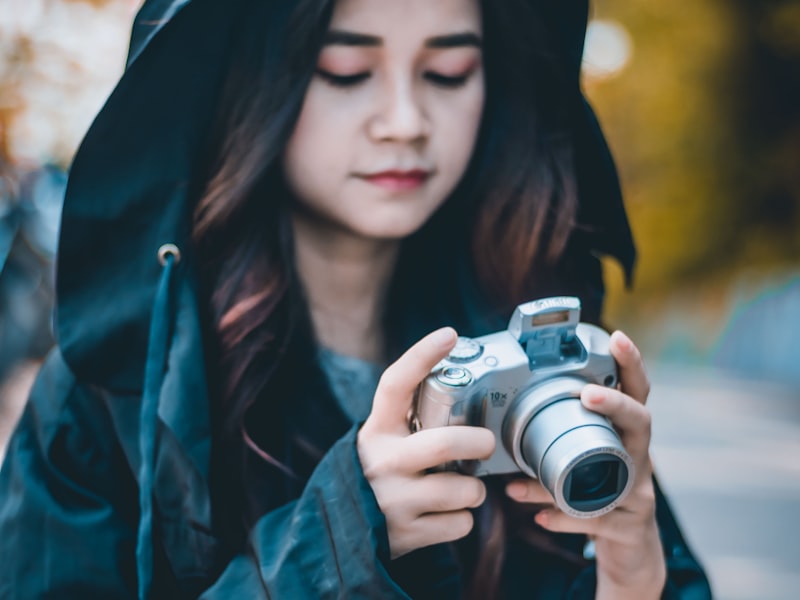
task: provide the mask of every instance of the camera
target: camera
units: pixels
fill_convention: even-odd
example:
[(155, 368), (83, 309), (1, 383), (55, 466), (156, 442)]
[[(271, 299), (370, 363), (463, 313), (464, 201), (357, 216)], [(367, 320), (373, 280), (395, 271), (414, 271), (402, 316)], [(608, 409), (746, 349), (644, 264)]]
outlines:
[(618, 381), (616, 364), (609, 351), (610, 335), (599, 327), (579, 322), (581, 302), (575, 297), (551, 297), (521, 304), (515, 310), (506, 330), (475, 338), (460, 337), (450, 355), (436, 366), (418, 388), (411, 415), (411, 431), (451, 425), (482, 426), (494, 432), (498, 441), (495, 452), (486, 460), (460, 461), (440, 467), (479, 476), (522, 472), (541, 481), (562, 511), (573, 516), (585, 518), (596, 517), (612, 510), (630, 491), (634, 475), (634, 463), (607, 417), (584, 408), (580, 401), (581, 390), (588, 382), (614, 388)]

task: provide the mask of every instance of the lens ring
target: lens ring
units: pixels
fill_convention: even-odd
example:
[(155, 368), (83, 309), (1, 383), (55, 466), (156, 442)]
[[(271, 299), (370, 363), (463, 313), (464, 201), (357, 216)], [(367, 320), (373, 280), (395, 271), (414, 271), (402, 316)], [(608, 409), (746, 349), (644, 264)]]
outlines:
[[(634, 464), (607, 418), (583, 407), (580, 401), (580, 392), (587, 382), (575, 377), (558, 377), (539, 384), (519, 395), (507, 413), (502, 428), (501, 438), (506, 450), (522, 472), (534, 478), (538, 478), (553, 496), (559, 509), (569, 515), (581, 518), (595, 517), (613, 510), (629, 494), (634, 478)], [(580, 510), (570, 506), (564, 493), (565, 479), (581, 460), (591, 455), (617, 456), (625, 464), (627, 477), (619, 496), (600, 508), (592, 510)]]
[(583, 459), (573, 466), (564, 480), (563, 489), (564, 500), (571, 508), (582, 513), (587, 513), (605, 509), (611, 504), (616, 503), (628, 480), (628, 469), (625, 461), (615, 454), (603, 453), (597, 453)]
[(503, 424), (502, 437), (506, 450), (513, 459), (517, 467), (524, 473), (534, 478), (538, 478), (539, 464), (530, 465), (523, 455), (522, 448), (522, 439), (525, 431), (536, 414), (550, 405), (563, 400), (572, 399), (579, 399), (581, 391), (586, 384), (584, 380), (572, 377), (559, 377), (547, 381), (532, 388), (517, 398), (519, 398), (509, 410)]
[[(545, 486), (553, 495), (557, 505), (562, 512), (578, 518), (594, 518), (612, 511), (626, 498), (632, 487), (635, 474), (634, 466), (631, 458), (620, 444), (597, 445), (598, 440), (594, 439), (575, 446), (570, 454), (562, 458), (559, 464), (551, 469), (555, 476), (545, 476), (551, 482)], [(619, 482), (614, 491), (601, 498), (595, 498), (584, 501), (571, 498), (570, 479), (574, 468), (584, 463), (588, 459), (603, 461), (617, 460), (620, 467), (620, 476), (624, 478), (624, 482), (620, 487)]]

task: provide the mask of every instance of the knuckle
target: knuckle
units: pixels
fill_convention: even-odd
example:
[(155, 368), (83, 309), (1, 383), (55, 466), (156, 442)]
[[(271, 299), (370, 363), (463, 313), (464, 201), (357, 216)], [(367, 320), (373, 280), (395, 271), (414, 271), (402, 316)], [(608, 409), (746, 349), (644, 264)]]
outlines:
[(371, 482), (380, 477), (380, 471), (375, 464), (370, 461), (365, 461), (362, 457), (362, 469), (366, 480)]
[(401, 394), (401, 380), (395, 365), (392, 365), (385, 370), (380, 377), (377, 388), (381, 394), (391, 398)]
[(437, 495), (430, 499), (430, 509), (425, 512), (434, 513), (444, 513), (448, 512), (448, 505), (447, 496)]
[(451, 460), (451, 454), (449, 445), (443, 442), (438, 442), (434, 447), (432, 454), (432, 458), (434, 459), (436, 465), (443, 465)]
[(436, 495), (432, 500), (432, 512), (441, 513), (445, 513), (450, 512), (453, 508), (453, 501), (450, 494), (446, 493), (447, 492)]
[(646, 485), (641, 487), (636, 496), (637, 501), (643, 511), (648, 513), (648, 516), (655, 516), (656, 498), (655, 491), (652, 485)]
[(648, 523), (656, 518), (656, 501), (655, 492), (652, 485), (638, 485), (634, 493), (624, 502), (628, 511), (637, 522)]
[(473, 508), (480, 506), (485, 500), (487, 493), (485, 484), (480, 480), (476, 478), (471, 478), (472, 489), (469, 496), (471, 501), (466, 505)]
[(643, 408), (642, 413), (642, 431), (650, 438), (652, 431), (652, 415), (649, 410)]
[(398, 471), (399, 464), (399, 460), (394, 453), (383, 453), (377, 457), (372, 457), (363, 464), (362, 468), (366, 479), (371, 481), (382, 478), (390, 474)]
[(655, 516), (656, 504), (656, 496), (652, 486), (648, 486), (648, 490), (644, 492), (642, 496), (642, 500), (645, 505), (650, 516)]
[(656, 520), (656, 511), (654, 502), (648, 502), (643, 498), (637, 499), (637, 506), (636, 515), (638, 515), (638, 522), (642, 527)]
[(478, 458), (485, 459), (489, 458), (494, 452), (496, 448), (496, 440), (494, 434), (488, 429), (480, 429), (474, 437), (479, 448), (479, 454)]
[(463, 510), (453, 514), (452, 517), (453, 522), (452, 524), (451, 531), (453, 535), (453, 539), (459, 539), (468, 535), (472, 529), (474, 524), (474, 518), (471, 512), (466, 510)]
[(442, 435), (437, 435), (431, 444), (430, 453), (431, 459), (437, 464), (441, 464), (451, 460), (452, 446), (451, 437), (447, 428), (441, 428), (436, 432)]
[(409, 531), (413, 516), (408, 508), (408, 503), (407, 499), (398, 495), (395, 489), (386, 489), (380, 488), (375, 494), (380, 508), (388, 522), (391, 518), (395, 528), (405, 533)]

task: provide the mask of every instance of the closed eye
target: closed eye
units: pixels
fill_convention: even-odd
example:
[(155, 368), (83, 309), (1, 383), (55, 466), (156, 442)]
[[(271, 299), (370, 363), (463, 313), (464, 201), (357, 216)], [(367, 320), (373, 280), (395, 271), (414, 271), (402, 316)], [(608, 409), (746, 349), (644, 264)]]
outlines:
[(448, 89), (453, 89), (461, 87), (466, 84), (470, 74), (469, 73), (457, 76), (448, 76), (433, 72), (425, 72), (425, 78), (432, 83), (440, 87)]
[(338, 75), (321, 69), (317, 69), (317, 74), (330, 85), (343, 88), (354, 87), (367, 80), (372, 75), (368, 72), (365, 72), (348, 75)]

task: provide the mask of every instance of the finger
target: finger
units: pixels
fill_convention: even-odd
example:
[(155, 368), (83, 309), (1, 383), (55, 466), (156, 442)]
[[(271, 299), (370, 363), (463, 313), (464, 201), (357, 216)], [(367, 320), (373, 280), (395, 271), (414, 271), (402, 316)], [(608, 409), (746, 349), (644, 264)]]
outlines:
[(484, 502), (487, 493), (485, 484), (478, 478), (453, 472), (432, 473), (423, 477), (415, 484), (414, 498), (409, 501), (409, 508), (417, 515), (436, 513), (445, 513), (472, 508), (476, 508)]
[(633, 342), (622, 331), (616, 331), (611, 335), (610, 350), (619, 367), (621, 387), (624, 392), (642, 404), (646, 402), (650, 389), (650, 384), (642, 357), (640, 352)]
[(641, 533), (645, 527), (645, 520), (628, 510), (619, 507), (614, 510), (599, 517), (586, 519), (573, 517), (555, 508), (549, 508), (539, 511), (534, 518), (537, 524), (550, 531), (561, 533), (583, 534), (608, 541), (631, 544), (641, 540)]
[(446, 357), (455, 344), (457, 337), (456, 332), (451, 328), (447, 327), (435, 331), (425, 337), (409, 349), (394, 363), (388, 367), (381, 377), (374, 398), (372, 410), (364, 426), (367, 430), (382, 431), (408, 432), (407, 415), (413, 401), (414, 392), (419, 384), (439, 361)]
[(555, 508), (548, 508), (540, 511), (535, 515), (534, 519), (538, 525), (550, 531), (561, 533), (583, 534), (592, 536), (596, 536), (602, 529), (603, 517), (584, 519), (572, 517)]
[(448, 513), (435, 513), (423, 515), (409, 524), (406, 537), (414, 539), (412, 545), (414, 549), (440, 543), (455, 541), (464, 537), (470, 533), (474, 524), (473, 514), (467, 510), (461, 510)]
[(528, 478), (517, 479), (506, 485), (506, 494), (514, 500), (518, 502), (541, 504), (553, 504), (554, 499), (550, 493), (541, 483), (539, 480)]
[(619, 432), (626, 449), (635, 457), (647, 456), (651, 435), (651, 415), (647, 408), (623, 392), (602, 386), (590, 384), (583, 389), (581, 396), (581, 401), (586, 408), (608, 417)]
[(414, 473), (442, 465), (451, 461), (468, 460), (485, 460), (491, 456), (495, 448), (495, 437), (493, 432), (486, 428), (466, 426), (449, 426), (432, 428), (419, 431), (402, 440), (401, 455), (396, 458), (402, 462), (401, 469), (407, 473)]

